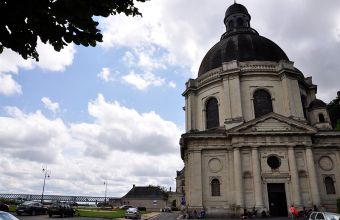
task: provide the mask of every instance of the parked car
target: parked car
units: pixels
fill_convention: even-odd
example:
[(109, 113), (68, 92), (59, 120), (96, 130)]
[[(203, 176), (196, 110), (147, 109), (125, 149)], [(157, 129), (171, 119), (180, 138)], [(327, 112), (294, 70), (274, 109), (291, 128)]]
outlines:
[(166, 207), (162, 209), (162, 212), (171, 212), (171, 208), (170, 207)]
[(62, 219), (65, 216), (69, 216), (73, 217), (75, 213), (75, 210), (69, 205), (65, 203), (53, 203), (48, 209), (48, 213), (49, 217), (52, 217), (52, 215), (59, 215)]
[(47, 212), (47, 208), (43, 206), (40, 202), (28, 201), (25, 202), (21, 204), (16, 207), (16, 211), (17, 215), (21, 215), (25, 213), (26, 214), (34, 215), (41, 214), (46, 214)]
[(9, 205), (6, 204), (2, 202), (0, 202), (0, 211), (3, 211), (8, 212), (9, 210)]
[(0, 220), (19, 220), (19, 219), (15, 217), (11, 214), (7, 212), (0, 211)]
[(25, 198), (22, 198), (20, 197), (15, 200), (15, 204), (18, 205), (24, 203), (25, 201), (29, 201)]
[(123, 205), (119, 207), (119, 209), (126, 210), (130, 208), (132, 208), (132, 206), (128, 205)]
[(129, 218), (139, 219), (141, 218), (141, 214), (139, 210), (136, 208), (128, 208), (125, 213), (125, 217), (126, 219)]
[(340, 220), (340, 214), (328, 212), (312, 212), (309, 217), (309, 220)]

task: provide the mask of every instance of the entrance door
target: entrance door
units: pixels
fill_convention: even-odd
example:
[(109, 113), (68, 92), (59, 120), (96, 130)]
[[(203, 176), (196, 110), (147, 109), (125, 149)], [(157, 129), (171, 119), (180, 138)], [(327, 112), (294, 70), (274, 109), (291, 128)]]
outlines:
[(286, 217), (288, 216), (287, 203), (284, 183), (269, 183), (267, 184), (268, 194), (269, 207), (270, 215), (273, 216), (282, 217), (282, 216)]

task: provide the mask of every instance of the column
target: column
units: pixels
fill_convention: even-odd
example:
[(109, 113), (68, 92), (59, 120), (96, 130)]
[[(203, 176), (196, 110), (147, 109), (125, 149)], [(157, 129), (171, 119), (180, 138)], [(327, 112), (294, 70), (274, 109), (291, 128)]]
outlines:
[(189, 207), (192, 208), (202, 208), (202, 169), (201, 160), (202, 162), (201, 155), (201, 151), (199, 150), (194, 150), (189, 152), (188, 159), (188, 164), (190, 168), (189, 181), (189, 186), (186, 188), (190, 191), (187, 195), (190, 197), (186, 198), (188, 202)]
[(242, 208), (244, 207), (243, 192), (242, 170), (241, 161), (240, 151), (238, 147), (235, 147), (234, 150), (234, 172), (235, 190), (235, 197), (236, 205), (241, 207)]
[(255, 207), (258, 208), (262, 208), (264, 207), (263, 198), (262, 188), (261, 171), (259, 157), (258, 151), (258, 147), (253, 147), (252, 150), (252, 155), (253, 173), (254, 183), (255, 201)]
[(311, 192), (313, 205), (320, 206), (320, 196), (319, 191), (317, 178), (316, 171), (314, 163), (314, 159), (313, 154), (311, 147), (312, 146), (307, 146), (306, 149), (306, 156), (308, 171), (310, 184), (311, 188)]
[(293, 196), (293, 200), (294, 206), (298, 207), (301, 206), (301, 198), (299, 182), (298, 170), (297, 170), (295, 154), (294, 147), (290, 146), (288, 149), (288, 156), (290, 171), (292, 188), (293, 192), (292, 194)]

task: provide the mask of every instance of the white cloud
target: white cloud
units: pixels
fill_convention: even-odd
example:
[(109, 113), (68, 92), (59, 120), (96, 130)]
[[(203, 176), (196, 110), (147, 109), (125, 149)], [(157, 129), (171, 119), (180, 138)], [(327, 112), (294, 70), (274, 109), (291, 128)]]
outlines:
[(61, 155), (61, 152), (65, 142), (67, 142), (68, 138), (67, 130), (61, 119), (49, 120), (39, 111), (34, 113), (26, 114), (16, 107), (7, 107), (6, 110), (10, 117), (0, 117), (0, 144), (2, 147), (2, 155), (14, 157), (32, 161), (53, 163), (56, 162)]
[(60, 71), (64, 71), (66, 67), (72, 64), (73, 62), (74, 55), (76, 51), (73, 44), (71, 44), (59, 52), (55, 51), (52, 46), (48, 44), (43, 44), (40, 40), (37, 46), (37, 50), (39, 54), (39, 63), (32, 59), (25, 60), (18, 54), (8, 49), (4, 50), (0, 57), (0, 72), (7, 72), (18, 73), (19, 69), (32, 69), (37, 67), (46, 71), (53, 71), (57, 72)]
[(131, 188), (132, 184), (141, 185), (155, 184), (154, 185), (174, 186), (175, 171), (183, 167), (179, 154), (178, 142), (181, 132), (174, 123), (163, 119), (154, 112), (140, 113), (133, 109), (128, 108), (115, 101), (111, 102), (106, 101), (103, 95), (99, 95), (96, 99), (88, 103), (88, 113), (94, 120), (88, 123), (77, 123), (66, 125), (61, 118), (49, 119), (40, 112), (26, 113), (15, 107), (7, 107), (5, 112), (9, 115), (0, 117), (0, 145), (2, 150), (0, 156), (0, 162), (2, 169), (0, 177), (0, 192), (37, 194), (41, 193), (43, 175), (41, 171), (42, 165), (46, 165), (51, 172), (51, 178), (47, 180), (45, 190), (46, 194), (58, 194), (104, 196), (103, 180), (108, 180), (108, 196), (122, 196)]
[(20, 86), (14, 79), (13, 81), (12, 75), (5, 74), (1, 74), (0, 72), (0, 94), (7, 96), (18, 95), (22, 94), (21, 84)]
[(177, 152), (176, 150), (180, 132), (174, 123), (166, 121), (154, 112), (144, 113), (140, 114), (136, 110), (127, 108), (116, 102), (111, 103), (106, 101), (102, 95), (98, 95), (98, 98), (94, 101), (89, 103), (88, 110), (90, 115), (95, 118), (96, 123), (92, 124), (84, 123), (71, 125), (72, 133), (80, 140), (84, 141), (88, 147), (86, 152), (91, 155), (102, 156), (109, 155), (112, 150), (129, 151), (152, 154), (164, 154)]
[(53, 112), (55, 114), (60, 111), (59, 103), (55, 102), (53, 102), (49, 99), (51, 98), (45, 97), (44, 96), (41, 100), (43, 103), (45, 107), (46, 108)]
[(43, 43), (39, 41), (38, 43), (37, 50), (39, 54), (39, 62), (34, 62), (34, 66), (35, 65), (44, 70), (51, 71), (59, 72), (60, 71), (64, 71), (66, 67), (71, 65), (73, 63), (74, 55), (76, 51), (74, 47), (74, 44), (71, 44), (63, 49), (59, 52), (55, 51), (51, 45), (47, 44), (43, 44)]
[(33, 69), (33, 62), (30, 60), (25, 60), (19, 55), (11, 50), (5, 49), (1, 55), (0, 56), (0, 72), (7, 72), (18, 73), (18, 72), (20, 68), (27, 69)]
[(171, 81), (169, 83), (169, 87), (172, 88), (176, 88), (176, 86), (177, 86), (175, 82)]
[(131, 85), (132, 85), (139, 90), (145, 90), (149, 88), (151, 86), (160, 86), (164, 84), (165, 81), (166, 80), (160, 77), (157, 77), (153, 74), (148, 72), (143, 74), (137, 74), (133, 72), (135, 71), (131, 71), (130, 73), (122, 77), (123, 80), (127, 83)]
[(103, 67), (100, 73), (97, 74), (97, 77), (106, 82), (113, 81), (114, 81), (114, 79), (111, 73), (109, 68), (105, 67)]

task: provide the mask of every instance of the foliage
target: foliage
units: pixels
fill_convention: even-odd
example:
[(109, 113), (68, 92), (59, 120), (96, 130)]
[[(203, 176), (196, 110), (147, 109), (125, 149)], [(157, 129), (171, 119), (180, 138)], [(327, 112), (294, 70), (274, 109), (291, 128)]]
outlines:
[(101, 17), (109, 17), (107, 16), (123, 13), (127, 16), (131, 16), (142, 15), (134, 4), (134, 1), (143, 2), (147, 0), (4, 0), (0, 2), (0, 54), (4, 48), (8, 48), (20, 54), (24, 59), (33, 58), (38, 61), (40, 56), (36, 50), (38, 37), (44, 43), (48, 43), (52, 45), (56, 51), (59, 51), (72, 42), (78, 45), (89, 46), (96, 46), (96, 42), (102, 42), (102, 35), (97, 27), (99, 23), (92, 18)]
[(2, 202), (9, 205), (13, 204), (14, 206), (16, 204), (14, 199), (0, 198), (0, 202)]
[(337, 212), (340, 213), (340, 198), (338, 198), (337, 201)]
[(331, 122), (334, 129), (335, 128), (336, 130), (340, 130), (340, 98), (339, 96), (333, 100), (327, 105), (327, 109), (329, 113)]
[(146, 211), (146, 207), (138, 207), (136, 208), (140, 211)]
[(16, 211), (16, 207), (18, 206), (15, 205), (9, 205), (9, 212), (15, 212)]

